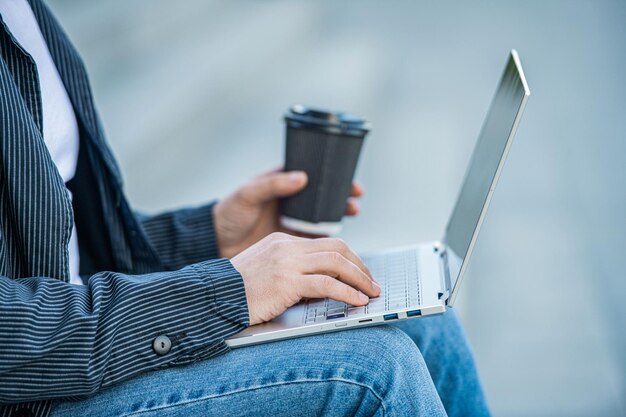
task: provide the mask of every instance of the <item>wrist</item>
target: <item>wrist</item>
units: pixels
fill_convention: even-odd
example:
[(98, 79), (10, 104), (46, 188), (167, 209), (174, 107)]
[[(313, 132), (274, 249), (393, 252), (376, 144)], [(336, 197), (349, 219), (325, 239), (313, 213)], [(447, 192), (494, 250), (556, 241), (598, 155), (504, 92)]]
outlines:
[(231, 258), (235, 255), (232, 250), (226, 238), (227, 234), (227, 228), (224, 224), (224, 205), (223, 201), (219, 201), (214, 204), (213, 209), (213, 217), (214, 227), (218, 249), (219, 256), (225, 258)]
[(236, 271), (241, 275), (248, 309), (249, 319), (249, 325), (253, 325), (257, 324), (261, 322), (256, 314), (255, 301), (254, 293), (253, 284), (250, 280), (246, 279), (246, 260), (241, 258), (239, 255), (234, 257), (230, 260), (231, 264)]

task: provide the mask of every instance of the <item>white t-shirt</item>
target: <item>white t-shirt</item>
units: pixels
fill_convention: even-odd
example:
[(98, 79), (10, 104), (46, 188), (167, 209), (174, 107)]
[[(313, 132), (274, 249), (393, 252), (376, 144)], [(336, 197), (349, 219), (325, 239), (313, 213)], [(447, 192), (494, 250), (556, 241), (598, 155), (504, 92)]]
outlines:
[[(25, 0), (0, 0), (0, 15), (14, 37), (23, 49), (29, 53), (36, 63), (39, 79), (43, 109), (43, 138), (49, 152), (65, 184), (73, 178), (76, 170), (79, 146), (79, 133), (75, 114), (66, 90), (61, 80), (29, 3)], [(75, 223), (69, 245), (70, 276), (72, 284), (82, 284), (79, 274), (79, 254)]]

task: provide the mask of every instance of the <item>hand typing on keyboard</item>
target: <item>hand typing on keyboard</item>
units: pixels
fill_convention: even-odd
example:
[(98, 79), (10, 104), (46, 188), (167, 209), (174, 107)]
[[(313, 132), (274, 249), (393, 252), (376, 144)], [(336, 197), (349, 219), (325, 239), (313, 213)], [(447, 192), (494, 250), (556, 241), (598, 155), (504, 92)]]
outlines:
[[(364, 306), (371, 298), (380, 295), (380, 288), (363, 262), (342, 240), (331, 238), (308, 239), (280, 233), (273, 233), (231, 259), (233, 265), (241, 274), (243, 278), (249, 310), (250, 324), (256, 324), (273, 319), (304, 298), (328, 298), (339, 301), (341, 305)], [(337, 315), (341, 308), (337, 307)]]
[(304, 320), (305, 324), (309, 324), (349, 317), (356, 317), (371, 314), (379, 314), (384, 312), (404, 309), (419, 304), (420, 300), (417, 260), (415, 251), (411, 250), (392, 252), (381, 256), (365, 259), (370, 268), (371, 273), (377, 280), (381, 288), (379, 296), (375, 298), (371, 298), (367, 304), (348, 304), (328, 299), (319, 299), (307, 301)]

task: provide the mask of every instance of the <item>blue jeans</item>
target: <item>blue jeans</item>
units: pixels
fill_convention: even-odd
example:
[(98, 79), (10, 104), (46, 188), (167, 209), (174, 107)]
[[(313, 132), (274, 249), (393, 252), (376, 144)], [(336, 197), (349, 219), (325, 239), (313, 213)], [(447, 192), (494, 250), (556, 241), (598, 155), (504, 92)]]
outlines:
[(444, 316), (398, 322), (393, 326), (383, 326), (338, 332), (237, 349), (219, 357), (188, 366), (154, 371), (103, 391), (91, 398), (75, 402), (59, 402), (50, 416), (214, 416), (439, 416), (443, 415), (482, 416), (489, 413), (477, 376), (472, 356), (455, 313), (450, 309)]

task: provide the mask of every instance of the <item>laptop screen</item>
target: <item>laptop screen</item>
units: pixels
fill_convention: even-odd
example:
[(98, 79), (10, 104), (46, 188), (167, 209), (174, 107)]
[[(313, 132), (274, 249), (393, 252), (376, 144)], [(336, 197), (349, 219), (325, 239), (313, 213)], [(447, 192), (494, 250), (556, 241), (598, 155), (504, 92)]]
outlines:
[(445, 236), (443, 241), (447, 248), (450, 279), (451, 297), (448, 304), (453, 303), (462, 276), (465, 269), (494, 188), (528, 96), (530, 94), (517, 53), (513, 50), (510, 56), (478, 138), (460, 193), (446, 229)]

